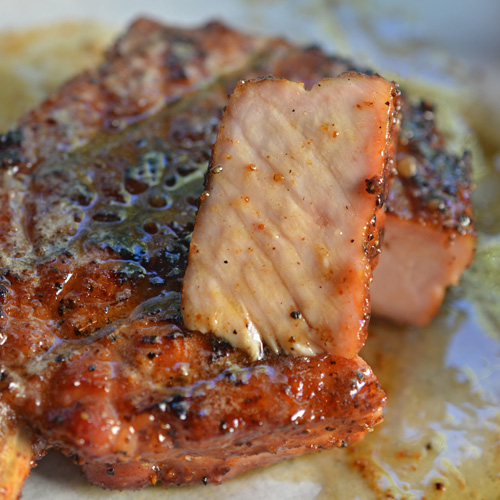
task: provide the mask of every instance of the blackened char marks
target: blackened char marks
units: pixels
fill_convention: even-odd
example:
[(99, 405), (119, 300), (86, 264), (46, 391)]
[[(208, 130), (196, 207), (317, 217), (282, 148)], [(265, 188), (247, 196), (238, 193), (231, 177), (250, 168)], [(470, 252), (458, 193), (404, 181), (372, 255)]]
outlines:
[(471, 155), (467, 151), (460, 155), (450, 153), (441, 134), (436, 126), (434, 105), (422, 100), (419, 104), (403, 103), (403, 119), (398, 150), (398, 175), (388, 198), (387, 210), (405, 219), (409, 218), (456, 232), (461, 235), (474, 234), (471, 194), (472, 190)]
[(21, 145), (23, 138), (21, 128), (16, 130), (11, 130), (4, 134), (0, 134), (0, 168), (10, 168), (20, 164), (23, 160)]

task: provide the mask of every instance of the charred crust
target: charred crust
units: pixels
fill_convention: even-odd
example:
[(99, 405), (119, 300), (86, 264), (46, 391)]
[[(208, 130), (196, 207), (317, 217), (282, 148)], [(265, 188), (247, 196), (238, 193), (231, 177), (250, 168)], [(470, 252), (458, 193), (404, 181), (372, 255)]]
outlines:
[(147, 336), (143, 336), (141, 339), (141, 343), (146, 344), (155, 344), (157, 340), (158, 336), (156, 335), (149, 335)]
[(69, 298), (64, 299), (64, 298), (59, 301), (58, 312), (59, 316), (63, 316), (65, 314), (66, 310), (71, 310), (75, 309), (75, 303), (73, 299)]
[(180, 393), (176, 393), (170, 397), (161, 401), (155, 405), (158, 410), (162, 412), (169, 411), (181, 420), (186, 420), (189, 407), (189, 400), (184, 395)]
[(9, 168), (18, 165), (23, 162), (22, 149), (23, 134), (21, 128), (16, 130), (11, 130), (4, 134), (0, 134), (0, 167), (5, 168)]
[(403, 115), (398, 145), (397, 163), (404, 161), (408, 158), (412, 159), (414, 171), (409, 175), (398, 175), (394, 180), (386, 202), (386, 210), (403, 218), (410, 217), (426, 224), (432, 224), (441, 228), (462, 234), (474, 234), (471, 194), (472, 188), (472, 177), (471, 154), (466, 150), (460, 155), (454, 154), (447, 150), (444, 138), (436, 127), (435, 107), (425, 100), (412, 105), (404, 95), (400, 100), (402, 104)]
[(378, 196), (382, 194), (384, 189), (384, 180), (383, 176), (376, 175), (371, 178), (366, 178), (365, 181), (366, 188), (366, 192), (370, 194), (374, 194)]
[(209, 337), (209, 341), (212, 352), (211, 355), (211, 360), (214, 361), (218, 359), (229, 355), (234, 349), (230, 343), (216, 336), (211, 334)]

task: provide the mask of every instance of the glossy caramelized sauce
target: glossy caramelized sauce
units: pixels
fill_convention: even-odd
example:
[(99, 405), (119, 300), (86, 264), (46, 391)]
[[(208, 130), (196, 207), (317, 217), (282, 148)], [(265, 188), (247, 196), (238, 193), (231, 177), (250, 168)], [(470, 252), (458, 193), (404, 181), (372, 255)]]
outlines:
[[(499, 267), (500, 257), (497, 221), (480, 202), (477, 216), (481, 231), (478, 258), (457, 289), (450, 293), (442, 312), (431, 326), (423, 329), (399, 328), (377, 321), (371, 324), (369, 340), (362, 353), (379, 378), (389, 397), (384, 423), (363, 441), (349, 449), (322, 452), (247, 474), (219, 487), (196, 487), (168, 492), (170, 498), (231, 498), (245, 490), (269, 492), (277, 494), (300, 492), (304, 498), (415, 499), (497, 499), (500, 488), (500, 315), (494, 299), (498, 296), (496, 281), (490, 277)], [(171, 282), (171, 294), (162, 298), (176, 309), (180, 274), (168, 276), (162, 272), (162, 262), (182, 262), (189, 230), (178, 218), (180, 212), (191, 218), (196, 208), (196, 190), (210, 152), (201, 148), (191, 168), (166, 170), (166, 165), (176, 161), (165, 149), (141, 151), (140, 138), (130, 131), (130, 143), (138, 146), (136, 153), (125, 149), (119, 153), (131, 164), (125, 186), (115, 182), (112, 165), (92, 170), (96, 176), (102, 175), (102, 182), (95, 182), (88, 176), (74, 173), (69, 165), (46, 164), (37, 174), (35, 193), (42, 193), (50, 177), (56, 175), (68, 195), (64, 215), (59, 221), (74, 235), (71, 245), (78, 245), (81, 220), (97, 247), (109, 246), (126, 258), (118, 262), (109, 261), (110, 272), (120, 287), (120, 277), (144, 277), (138, 281), (153, 297), (155, 283)], [(79, 324), (77, 303), (85, 304), (85, 291), (90, 286), (99, 288), (100, 276), (91, 276), (93, 282), (73, 283), (71, 273), (66, 271), (64, 259), (51, 262), (53, 226), (31, 235), (38, 241), (38, 254), (29, 256), (25, 269), (33, 258), (47, 260), (39, 282), (40, 288), (50, 289), (51, 305), (67, 319), (67, 327), (61, 330), (65, 338), (77, 340), (90, 334), (98, 326)], [(88, 498), (164, 498), (165, 492), (158, 488), (132, 493), (104, 493), (84, 483), (77, 472), (52, 457), (34, 471), (25, 488), (25, 495), (36, 491), (35, 483), (43, 472), (56, 479), (48, 487), (53, 490), (69, 485), (69, 490)], [(490, 210), (500, 214), (498, 197), (488, 184), (490, 178), (497, 190), (497, 174), (492, 171), (479, 182), (479, 190), (496, 201)], [(120, 304), (106, 304), (107, 290), (103, 288), (93, 295), (101, 307), (114, 309), (118, 318)], [(144, 251), (155, 251), (154, 266), (145, 270), (137, 258)], [(59, 301), (59, 292), (70, 287), (75, 291), (74, 303)], [(172, 235), (170, 247), (158, 248), (156, 242), (159, 234)], [(176, 212), (176, 222), (168, 223), (169, 211), (174, 203), (182, 203), (182, 209)], [(197, 137), (193, 134), (175, 139), (189, 142), (191, 148)], [(31, 307), (40, 310), (39, 320), (44, 321), (42, 310), (35, 299)], [(134, 290), (124, 285), (123, 296), (133, 296)], [(39, 348), (34, 335), (26, 349)], [(95, 256), (88, 254), (88, 262), (80, 263), (87, 266)], [(82, 150), (79, 159), (91, 158)], [(175, 119), (182, 120), (182, 111)], [(2, 106), (3, 115), (9, 110)]]
[[(29, 182), (30, 197), (19, 208), (19, 219), (14, 219), (14, 252), (2, 256), (2, 263), (16, 272), (9, 274), (9, 292), (2, 309), (12, 329), (22, 329), (24, 333), (16, 348), (5, 351), (4, 356), (19, 356), (23, 352), (30, 353), (26, 369), (35, 376), (45, 365), (65, 356), (77, 344), (86, 345), (107, 335), (106, 325), (113, 323), (113, 329), (137, 307), (129, 319), (159, 311), (174, 322), (180, 318), (180, 290), (198, 198), (203, 188), (202, 180), (211, 153), (206, 138), (214, 142), (225, 93), (184, 102), (181, 108), (174, 106), (160, 116), (137, 127), (130, 127), (124, 132), (105, 135), (90, 148), (85, 147), (68, 157), (42, 163)], [(6, 180), (22, 188), (25, 179), (14, 172)], [(27, 292), (34, 298), (28, 306), (22, 298)], [(30, 315), (35, 321), (22, 325)], [(66, 348), (60, 345), (62, 340), (70, 341)], [(32, 356), (39, 352), (41, 357)]]

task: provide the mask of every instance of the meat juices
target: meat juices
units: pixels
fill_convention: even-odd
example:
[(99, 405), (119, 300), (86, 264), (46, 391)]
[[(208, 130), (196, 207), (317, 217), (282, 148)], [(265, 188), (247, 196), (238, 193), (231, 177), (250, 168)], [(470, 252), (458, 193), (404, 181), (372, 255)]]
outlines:
[(188, 265), (183, 284), (182, 310), (184, 322), (189, 329), (214, 333), (258, 359), (262, 358), (264, 343), (275, 353), (310, 355), (325, 352), (349, 358), (357, 354), (365, 341), (369, 306), (368, 287), (371, 280), (372, 258), (377, 254), (369, 249), (377, 243), (376, 233), (383, 224), (382, 195), (395, 112), (396, 86), (379, 77), (352, 73), (321, 81), (307, 92), (302, 84), (285, 80), (265, 79), (239, 84), (229, 102), (214, 149), (207, 189), (202, 196), (191, 243)]

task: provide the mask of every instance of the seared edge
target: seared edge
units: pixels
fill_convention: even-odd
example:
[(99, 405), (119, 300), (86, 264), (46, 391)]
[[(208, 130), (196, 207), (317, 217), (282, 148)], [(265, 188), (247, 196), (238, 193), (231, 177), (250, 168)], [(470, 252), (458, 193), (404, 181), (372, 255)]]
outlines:
[[(369, 367), (358, 357), (348, 360), (325, 355), (313, 358), (268, 357), (265, 363), (252, 363), (238, 351), (225, 344), (201, 334), (186, 334), (172, 326), (153, 322), (149, 319), (127, 325), (123, 332), (131, 341), (117, 340), (113, 348), (106, 342), (69, 355), (55, 367), (49, 392), (45, 396), (50, 404), (29, 415), (36, 427), (42, 428), (52, 444), (59, 444), (67, 454), (75, 455), (92, 481), (107, 487), (137, 488), (158, 480), (168, 484), (217, 482), (259, 465), (267, 465), (283, 458), (335, 446), (345, 446), (358, 440), (380, 420), (386, 397)], [(151, 384), (147, 392), (141, 379), (146, 376)], [(131, 368), (141, 364), (141, 375)]]

